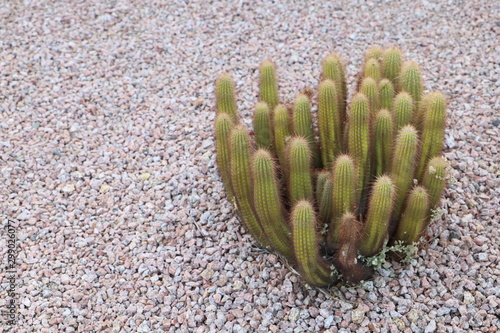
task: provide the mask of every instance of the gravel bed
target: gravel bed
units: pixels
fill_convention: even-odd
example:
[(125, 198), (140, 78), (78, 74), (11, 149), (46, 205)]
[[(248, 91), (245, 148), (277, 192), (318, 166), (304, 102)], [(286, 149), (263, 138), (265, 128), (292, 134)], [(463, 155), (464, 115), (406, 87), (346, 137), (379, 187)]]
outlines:
[[(5, 228), (9, 219), (16, 224), (19, 249), (17, 260), (17, 332), (471, 332), (497, 332), (500, 322), (500, 207), (500, 83), (500, 3), (489, 0), (453, 1), (282, 1), (280, 5), (271, 1), (25, 1), (11, 0), (0, 5), (0, 220)], [(309, 287), (274, 255), (259, 250), (241, 227), (225, 195), (215, 164), (213, 131), (214, 109), (213, 86), (217, 74), (228, 70), (236, 80), (240, 111), (247, 123), (257, 96), (257, 66), (264, 58), (272, 58), (278, 66), (281, 97), (287, 101), (306, 86), (317, 86), (321, 59), (334, 49), (347, 59), (351, 89), (365, 49), (374, 44), (385, 46), (397, 45), (422, 66), (428, 89), (443, 91), (450, 100), (445, 152), (456, 180), (445, 192), (442, 217), (430, 227), (428, 240), (408, 266), (388, 262), (371, 281), (352, 287), (345, 286), (325, 291)], [(4, 268), (0, 270), (0, 308), (6, 308), (8, 285)], [(0, 236), (0, 257), (3, 268), (7, 262), (7, 234), (3, 227)]]

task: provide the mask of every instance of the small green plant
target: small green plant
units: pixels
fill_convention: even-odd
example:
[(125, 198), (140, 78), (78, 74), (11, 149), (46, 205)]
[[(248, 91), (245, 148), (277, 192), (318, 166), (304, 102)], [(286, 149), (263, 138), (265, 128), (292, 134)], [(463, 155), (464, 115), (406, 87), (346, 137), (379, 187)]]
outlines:
[[(394, 46), (385, 50), (376, 46), (368, 50), (358, 77), (356, 91), (348, 105), (345, 66), (339, 54), (328, 55), (323, 61), (321, 77), (316, 96), (309, 90), (298, 94), (293, 103), (285, 105), (279, 100), (276, 68), (273, 62), (266, 60), (261, 64), (259, 74), (260, 89), (259, 100), (255, 107), (252, 133), (239, 121), (234, 84), (229, 74), (222, 74), (216, 81), (217, 114), (215, 128), (218, 167), (229, 199), (235, 206), (240, 218), (251, 235), (264, 247), (275, 251), (296, 267), (307, 282), (320, 287), (330, 286), (340, 279), (354, 284), (366, 279), (390, 257), (407, 262), (416, 254), (418, 244), (432, 219), (432, 212), (439, 210), (439, 202), (446, 185), (448, 167), (441, 155), (446, 119), (446, 100), (441, 92), (424, 93), (421, 69), (417, 63), (403, 60), (402, 52)], [(313, 97), (317, 104), (317, 112), (313, 105)]]

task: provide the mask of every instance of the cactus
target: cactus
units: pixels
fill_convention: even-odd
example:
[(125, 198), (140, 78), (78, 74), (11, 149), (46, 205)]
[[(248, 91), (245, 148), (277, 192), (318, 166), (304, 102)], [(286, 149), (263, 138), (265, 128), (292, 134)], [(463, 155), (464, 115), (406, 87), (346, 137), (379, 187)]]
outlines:
[(439, 205), (439, 201), (442, 194), (446, 185), (447, 169), (448, 166), (444, 158), (440, 157), (435, 157), (430, 160), (424, 174), (422, 183), (424, 187), (428, 190), (430, 207), (431, 209), (435, 209)]
[(222, 73), (219, 77), (216, 82), (216, 97), (217, 107), (218, 113), (226, 113), (230, 115), (233, 122), (238, 124), (238, 119), (236, 101), (235, 93), (234, 84), (230, 75), (226, 73)]
[(334, 82), (328, 79), (320, 83), (318, 97), (318, 120), (320, 139), (322, 163), (325, 168), (330, 168), (335, 157), (340, 152), (341, 138), (341, 126), (338, 96)]
[(374, 163), (375, 175), (377, 177), (389, 172), (390, 168), (392, 150), (393, 136), (393, 127), (392, 116), (388, 110), (382, 109), (376, 115), (374, 127), (374, 148), (375, 158)]
[(311, 156), (308, 141), (300, 137), (293, 137), (290, 141), (287, 147), (287, 153), (289, 176), (289, 192), (291, 207), (300, 200), (306, 200), (313, 201), (313, 190), (311, 178)]
[(295, 135), (300, 136), (306, 139), (309, 143), (312, 155), (313, 161), (315, 167), (319, 167), (321, 164), (321, 158), (317, 144), (315, 138), (313, 127), (313, 123), (310, 104), (308, 97), (304, 94), (300, 94), (296, 97), (293, 113), (293, 131)]
[(330, 79), (335, 83), (336, 87), (336, 91), (338, 95), (339, 107), (339, 119), (342, 124), (345, 120), (346, 113), (347, 93), (347, 85), (346, 81), (345, 68), (341, 58), (338, 54), (332, 53), (324, 59), (322, 66), (322, 80)]
[(384, 50), (379, 46), (375, 45), (375, 46), (370, 47), (365, 54), (365, 62), (366, 62), (370, 59), (380, 60), (384, 53)]
[(361, 199), (362, 193), (368, 182), (369, 168), (369, 149), (370, 145), (369, 134), (369, 105), (368, 100), (364, 94), (358, 93), (352, 99), (348, 122), (348, 150), (349, 154), (353, 159), (357, 170), (358, 188), (356, 192), (356, 200), (358, 203)]
[(260, 67), (260, 100), (268, 104), (270, 110), (274, 110), (274, 109), (279, 102), (277, 82), (275, 64), (269, 60), (264, 60)]
[(420, 159), (417, 174), (417, 179), (421, 180), (423, 175), (424, 169), (430, 159), (441, 154), (443, 143), (446, 118), (446, 101), (444, 95), (438, 92), (434, 92), (428, 99), (427, 109), (423, 115), (422, 143), (420, 155)]
[(396, 90), (400, 90), (399, 75), (401, 70), (402, 62), (402, 55), (400, 50), (396, 47), (392, 47), (387, 49), (383, 52), (382, 61), (383, 76), (390, 80)]
[(217, 150), (217, 163), (224, 186), (227, 195), (229, 200), (234, 204), (235, 202), (233, 191), (231, 186), (230, 175), (230, 157), (229, 136), (233, 125), (231, 116), (226, 113), (221, 113), (217, 115), (215, 122), (216, 152)]
[(373, 186), (373, 188), (369, 203), (368, 211), (365, 223), (363, 228), (359, 250), (360, 254), (367, 256), (371, 256), (377, 254), (382, 248), (388, 240), (388, 230), (395, 193), (393, 183), (390, 177), (383, 175), (377, 179)]
[(418, 103), (420, 102), (423, 89), (422, 79), (420, 67), (416, 62), (412, 61), (408, 61), (403, 65), (399, 79), (399, 82), (401, 90), (408, 92), (411, 96), (418, 109)]
[(340, 219), (344, 214), (349, 212), (354, 213), (356, 209), (358, 195), (357, 194), (358, 188), (357, 183), (357, 179), (354, 160), (348, 155), (340, 155), (336, 160), (332, 172), (332, 184), (333, 188), (332, 195), (332, 217), (328, 234), (327, 243), (333, 249), (338, 241), (338, 226), (340, 223)]
[(264, 102), (259, 102), (255, 107), (253, 122), (253, 126), (255, 135), (255, 141), (258, 148), (272, 149), (271, 148), (273, 140), (271, 118), (271, 114), (268, 105)]
[(369, 77), (373, 79), (377, 82), (381, 80), (381, 75), (380, 64), (378, 60), (374, 58), (370, 58), (365, 62), (364, 69), (364, 77), (367, 78)]
[(313, 208), (309, 201), (303, 200), (296, 204), (292, 212), (290, 222), (292, 229), (293, 247), (298, 266), (301, 273), (310, 284), (317, 286), (327, 286), (335, 282), (336, 278), (325, 259), (320, 256), (318, 244), (319, 240), (316, 230), (316, 220)]
[(274, 145), (280, 166), (283, 168), (286, 164), (285, 153), (285, 149), (288, 138), (291, 136), (291, 123), (289, 114), (287, 109), (283, 105), (278, 104), (274, 110), (273, 120), (274, 132)]
[(400, 92), (395, 98), (392, 111), (393, 110), (395, 130), (398, 131), (403, 127), (409, 124), (411, 124), (414, 106), (413, 105), (413, 100), (410, 94), (406, 92)]
[(360, 91), (362, 93), (368, 98), (370, 114), (370, 117), (373, 118), (380, 108), (380, 96), (377, 83), (373, 78), (368, 77), (363, 79), (361, 84)]
[(379, 87), (378, 88), (380, 95), (380, 105), (381, 109), (383, 109), (392, 110), (393, 106), (395, 92), (394, 87), (390, 80), (386, 79), (382, 79), (379, 83)]
[(254, 153), (252, 165), (252, 172), (254, 180), (254, 186), (253, 197), (256, 211), (266, 235), (272, 248), (283, 254), (288, 260), (293, 261), (293, 253), (291, 243), (290, 230), (284, 217), (284, 210), (281, 201), (278, 184), (274, 166), (271, 154), (267, 151), (263, 149), (259, 149)]
[(249, 231), (261, 244), (265, 246), (269, 245), (263, 229), (255, 213), (252, 202), (252, 189), (250, 165), (251, 157), (251, 143), (249, 134), (242, 125), (236, 125), (232, 130), (230, 134), (230, 152), (231, 156), (230, 167), (230, 176), (232, 187), (237, 205), (238, 210), (243, 221)]
[(362, 225), (356, 218), (354, 214), (348, 212), (343, 215), (338, 228), (339, 238), (338, 250), (335, 259), (336, 265), (342, 274), (343, 279), (351, 283), (355, 284), (370, 277), (370, 273), (369, 270), (358, 262), (358, 248), (360, 240)]
[(236, 112), (234, 85), (229, 75), (223, 73), (216, 82), (217, 114), (215, 125), (217, 164), (229, 199), (251, 235), (264, 247), (281, 254), (283, 259), (295, 266), (307, 282), (315, 286), (328, 287), (340, 278), (353, 284), (368, 278), (375, 272), (363, 265), (374, 266), (391, 250), (396, 259), (409, 252), (404, 247), (419, 241), (429, 225), (431, 213), (438, 205), (446, 184), (447, 163), (441, 156), (446, 118), (446, 101), (442, 93), (433, 92), (423, 95), (422, 72), (416, 62), (403, 62), (401, 51), (393, 47), (385, 50), (374, 46), (366, 54), (358, 79), (358, 87), (347, 109), (347, 94), (344, 65), (339, 55), (330, 53), (323, 61), (321, 79), (317, 93), (317, 124), (310, 101), (316, 95), (311, 88), (304, 89), (291, 104), (279, 105), (275, 65), (267, 59), (260, 67), (260, 92), (253, 119), (253, 136), (240, 124)]
[(415, 166), (415, 160), (418, 142), (417, 130), (411, 125), (407, 125), (400, 130), (396, 139), (394, 153), (391, 168), (391, 176), (394, 182), (396, 189), (396, 200), (395, 200), (393, 216), (395, 218), (399, 217), (408, 192), (412, 185)]
[(429, 210), (429, 197), (425, 188), (421, 186), (417, 186), (410, 192), (406, 206), (394, 238), (394, 241), (401, 241), (407, 245), (417, 242), (422, 235)]

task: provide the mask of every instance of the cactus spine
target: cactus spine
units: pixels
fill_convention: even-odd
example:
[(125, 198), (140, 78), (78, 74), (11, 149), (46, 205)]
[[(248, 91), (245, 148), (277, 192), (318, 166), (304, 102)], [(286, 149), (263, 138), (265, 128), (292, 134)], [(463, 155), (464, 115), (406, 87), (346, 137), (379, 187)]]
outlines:
[(230, 133), (230, 150), (231, 154), (230, 171), (231, 182), (239, 212), (244, 223), (249, 231), (262, 245), (267, 246), (268, 242), (263, 230), (252, 206), (252, 189), (250, 165), (251, 153), (251, 146), (249, 134), (242, 125), (236, 125)]
[(396, 189), (396, 198), (394, 206), (393, 219), (399, 219), (404, 202), (413, 182), (413, 177), (415, 166), (415, 160), (418, 141), (417, 130), (411, 125), (407, 125), (401, 129), (396, 140), (395, 147), (395, 151), (393, 157), (391, 169), (391, 176), (394, 182)]
[(371, 47), (370, 47), (365, 54), (365, 61), (366, 63), (369, 59), (373, 59), (377, 60), (381, 59), (382, 56), (384, 52), (382, 48), (380, 46), (376, 45)]
[(357, 203), (357, 190), (358, 190), (355, 164), (352, 158), (348, 155), (340, 155), (336, 160), (332, 172), (332, 185), (333, 189), (332, 194), (332, 217), (329, 230), (327, 242), (332, 249), (338, 241), (338, 226), (340, 222), (340, 218), (346, 213), (350, 212), (354, 213)]
[(215, 122), (215, 130), (217, 158), (217, 163), (227, 196), (231, 203), (235, 203), (234, 195), (232, 190), (230, 178), (230, 157), (229, 136), (233, 125), (231, 116), (226, 113), (221, 113), (217, 115)]
[(258, 102), (255, 108), (253, 121), (253, 125), (255, 136), (255, 141), (258, 148), (270, 149), (272, 145), (273, 138), (272, 133), (271, 114), (268, 105), (264, 102)]
[(430, 159), (441, 154), (444, 136), (446, 116), (446, 101), (444, 95), (441, 93), (437, 92), (432, 94), (428, 101), (428, 108), (423, 116), (422, 145), (420, 156), (420, 160), (417, 172), (417, 177), (421, 180), (423, 175), (424, 169)]
[(389, 172), (391, 160), (393, 137), (393, 131), (392, 118), (390, 113), (388, 110), (382, 109), (377, 114), (375, 119), (374, 134), (375, 159), (374, 163), (375, 167), (375, 175), (378, 176)]
[(341, 136), (341, 130), (340, 115), (338, 95), (333, 81), (328, 79), (320, 83), (318, 97), (318, 120), (321, 148), (322, 146), (321, 154), (323, 165), (326, 169), (330, 168), (335, 157), (340, 152)]
[(368, 211), (365, 223), (363, 228), (359, 250), (362, 255), (367, 256), (371, 256), (377, 254), (385, 244), (388, 238), (388, 229), (395, 192), (393, 184), (391, 180), (388, 176), (383, 175), (377, 179), (373, 186), (372, 193), (370, 198)]
[(292, 207), (297, 201), (304, 199), (313, 202), (313, 191), (311, 179), (311, 157), (308, 142), (304, 139), (300, 137), (294, 137), (289, 142), (287, 151), (287, 155), (289, 163), (288, 167), (289, 173), (289, 186), (290, 202)]
[(291, 241), (290, 232), (289, 228), (284, 219), (284, 210), (282, 205), (274, 166), (272, 158), (269, 152), (263, 149), (259, 149), (254, 153), (252, 167), (252, 172), (254, 180), (253, 196), (256, 211), (266, 235), (267, 236), (272, 248), (284, 255), (288, 260), (293, 261), (293, 254), (290, 241)]
[(319, 152), (318, 146), (317, 146), (313, 129), (313, 122), (311, 112), (310, 103), (308, 97), (304, 94), (300, 94), (296, 97), (293, 114), (293, 129), (295, 135), (300, 136), (304, 138), (308, 141), (311, 151), (314, 164), (315, 167), (319, 167), (321, 164), (321, 158)]
[(431, 209), (435, 209), (439, 205), (439, 201), (442, 194), (446, 185), (447, 169), (448, 166), (446, 161), (441, 157), (435, 157), (429, 161), (428, 165), (425, 171), (423, 179), (423, 183), (424, 187), (428, 190), (430, 207)]
[(369, 134), (369, 105), (368, 100), (364, 94), (358, 93), (353, 98), (351, 104), (351, 108), (349, 112), (348, 129), (348, 149), (349, 155), (353, 158), (357, 171), (358, 188), (356, 194), (357, 198), (356, 201), (359, 202), (361, 198), (362, 192), (368, 182), (369, 168), (369, 163), (368, 154), (370, 145)]
[(226, 113), (230, 115), (233, 123), (238, 123), (239, 119), (238, 120), (236, 101), (235, 93), (234, 84), (230, 75), (226, 73), (222, 73), (219, 77), (216, 82), (216, 100), (218, 113)]
[(402, 241), (403, 243), (408, 245), (418, 241), (424, 230), (428, 212), (429, 212), (429, 198), (426, 189), (421, 186), (417, 186), (410, 192), (406, 206), (394, 237), (394, 241)]
[(293, 244), (293, 248), (299, 269), (304, 278), (311, 284), (317, 286), (327, 286), (335, 282), (336, 277), (325, 260), (319, 254), (319, 237), (316, 231), (316, 220), (313, 208), (309, 201), (303, 200), (297, 203), (294, 208), (291, 215), (291, 220)]
[(260, 67), (260, 100), (268, 104), (270, 110), (274, 110), (274, 109), (279, 102), (277, 80), (276, 75), (276, 71), (274, 63), (269, 60), (264, 60)]

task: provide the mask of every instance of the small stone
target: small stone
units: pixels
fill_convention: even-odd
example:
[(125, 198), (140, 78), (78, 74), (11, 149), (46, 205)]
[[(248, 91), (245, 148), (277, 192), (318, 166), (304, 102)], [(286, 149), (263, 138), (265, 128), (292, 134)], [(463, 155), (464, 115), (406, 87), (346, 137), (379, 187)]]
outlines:
[(431, 320), (428, 325), (427, 325), (425, 329), (425, 333), (431, 333), (436, 331), (437, 325), (436, 327), (436, 322), (435, 320)]
[(75, 191), (75, 186), (72, 184), (66, 184), (62, 189), (62, 191), (69, 194)]
[(201, 277), (206, 280), (210, 280), (214, 274), (215, 273), (212, 269), (208, 268), (206, 269), (201, 273), (200, 274)]
[(474, 303), (475, 302), (475, 298), (474, 297), (471, 293), (466, 291), (463, 295), (464, 300), (463, 298), (464, 305), (465, 304), (469, 305)]
[(362, 309), (357, 308), (352, 311), (352, 321), (356, 324), (360, 324), (363, 320), (365, 316), (365, 311)]
[(111, 188), (110, 186), (106, 184), (102, 184), (99, 190), (100, 193), (107, 193)]
[(150, 178), (151, 174), (149, 173), (142, 173), (141, 175), (141, 179), (142, 181), (146, 181)]
[(500, 124), (500, 119), (495, 119), (497, 120), (493, 120), (492, 123), (493, 126), (498, 127)]
[(299, 309), (295, 308), (292, 308), (289, 313), (288, 317), (290, 321), (295, 322), (298, 320), (300, 313)]

